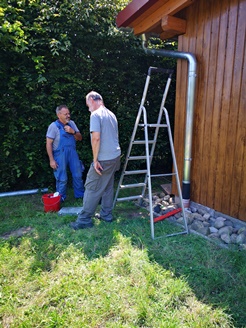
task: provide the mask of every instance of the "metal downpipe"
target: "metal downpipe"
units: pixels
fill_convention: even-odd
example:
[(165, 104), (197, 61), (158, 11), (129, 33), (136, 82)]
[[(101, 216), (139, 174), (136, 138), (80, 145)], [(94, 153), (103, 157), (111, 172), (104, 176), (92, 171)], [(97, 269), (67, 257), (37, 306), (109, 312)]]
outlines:
[(150, 49), (146, 47), (147, 41), (145, 36), (143, 33), (142, 38), (142, 46), (146, 54), (175, 58), (180, 59), (184, 59), (188, 61), (188, 84), (187, 89), (186, 112), (186, 124), (185, 131), (184, 154), (183, 181), (182, 182), (182, 192), (183, 202), (185, 207), (189, 207), (190, 197), (190, 173), (191, 169), (192, 153), (192, 135), (193, 131), (194, 109), (195, 96), (196, 80), (196, 76), (197, 62), (195, 56), (191, 53), (175, 51), (167, 50), (161, 49), (163, 50)]

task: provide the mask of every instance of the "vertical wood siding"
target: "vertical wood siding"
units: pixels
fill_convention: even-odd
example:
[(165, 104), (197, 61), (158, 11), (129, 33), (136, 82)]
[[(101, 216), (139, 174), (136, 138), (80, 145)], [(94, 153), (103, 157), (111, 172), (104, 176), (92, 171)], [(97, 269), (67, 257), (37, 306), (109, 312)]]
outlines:
[[(246, 221), (246, 75), (245, 71), (246, 59), (246, 0), (198, 0), (186, 10), (187, 30), (185, 35), (179, 37), (179, 51), (190, 52), (196, 55), (198, 66), (193, 137), (191, 177), (191, 200), (209, 207), (223, 213), (237, 218)], [(187, 78), (187, 61), (179, 60), (177, 66), (176, 110), (174, 138), (177, 160), (182, 182), (184, 155), (184, 144), (180, 141), (184, 140)]]

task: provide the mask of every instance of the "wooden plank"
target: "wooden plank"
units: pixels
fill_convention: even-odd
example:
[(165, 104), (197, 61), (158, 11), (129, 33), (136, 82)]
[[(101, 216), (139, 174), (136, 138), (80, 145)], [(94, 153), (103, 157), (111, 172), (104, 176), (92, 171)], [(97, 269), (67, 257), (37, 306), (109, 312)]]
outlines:
[(234, 109), (229, 119), (235, 121), (236, 125), (235, 133), (231, 135), (234, 141), (235, 140), (233, 147), (230, 151), (231, 157), (233, 157), (233, 173), (231, 179), (231, 187), (229, 203), (230, 203), (230, 215), (246, 222), (246, 203), (245, 199), (246, 193), (246, 172), (245, 168), (246, 156), (246, 95), (245, 91), (246, 79), (246, 38), (245, 34), (246, 28), (246, 22), (245, 18), (246, 10), (246, 1), (240, 3), (238, 10), (237, 32), (236, 36), (235, 53), (235, 57), (233, 75), (234, 77), (233, 82), (231, 103), (230, 106)]
[(203, 188), (208, 191), (204, 195), (203, 200), (204, 204), (208, 204), (209, 207), (214, 208), (214, 200), (215, 194), (214, 187), (216, 179), (218, 158), (217, 159), (218, 143), (218, 134), (220, 118), (220, 108), (219, 104), (221, 95), (220, 93), (222, 86), (224, 70), (223, 67), (223, 58), (220, 57), (220, 51), (224, 51), (224, 44), (220, 40), (220, 31), (222, 34), (224, 30), (220, 30), (220, 14), (221, 16), (220, 6), (221, 6), (219, 1), (215, 1), (211, 6), (211, 14), (212, 18), (210, 49), (208, 67), (209, 67), (208, 88), (208, 94), (206, 107), (210, 117), (209, 121), (207, 122), (208, 126), (205, 133), (208, 135), (209, 139), (204, 145), (204, 149), (206, 149), (206, 167), (202, 168), (206, 171), (206, 186)]
[[(175, 107), (174, 133), (173, 137), (174, 141), (174, 146), (180, 181), (182, 181), (183, 163), (182, 158), (183, 160), (183, 142), (182, 142), (184, 135), (184, 127), (183, 129), (184, 124), (183, 119), (181, 121), (182, 113), (185, 111), (186, 95), (183, 90), (181, 80), (182, 82), (182, 62), (179, 58), (177, 61), (176, 84)], [(172, 181), (172, 193), (178, 195), (178, 190), (176, 184), (176, 180), (173, 176)], [(183, 36), (178, 38), (178, 50), (183, 49)]]
[(216, 74), (213, 86), (215, 90), (214, 96), (213, 114), (212, 125), (211, 144), (211, 148), (209, 184), (212, 189), (205, 191), (211, 193), (210, 199), (213, 198), (213, 203), (208, 205), (217, 210), (219, 210), (218, 204), (221, 191), (217, 186), (218, 180), (218, 174), (221, 169), (220, 164), (219, 151), (220, 145), (218, 141), (220, 137), (221, 117), (222, 107), (221, 103), (223, 86), (224, 76), (225, 71), (224, 70), (225, 59), (224, 56), (226, 49), (227, 41), (225, 36), (225, 32), (227, 28), (227, 12), (224, 5), (220, 2), (220, 13), (218, 13), (220, 16), (219, 30), (217, 60), (216, 70)]
[[(187, 82), (188, 66), (185, 60), (178, 59), (177, 62), (176, 88), (175, 113), (174, 139), (174, 146), (179, 175), (181, 186), (182, 184), (183, 177), (184, 155), (184, 141), (185, 129), (186, 107), (186, 98)], [(181, 35), (178, 42), (178, 50), (181, 51), (187, 47), (188, 39)], [(176, 180), (177, 179), (173, 178), (172, 183), (172, 192), (177, 195), (178, 193), (176, 184)]]
[(206, 115), (205, 133), (204, 131), (205, 137), (203, 144), (203, 149), (204, 155), (202, 158), (206, 157), (205, 163), (201, 162), (202, 170), (204, 173), (201, 183), (200, 194), (199, 196), (200, 202), (212, 208), (214, 207), (214, 195), (215, 197), (214, 187), (216, 176), (217, 146), (217, 135), (219, 127), (219, 111), (218, 106), (220, 99), (215, 97), (217, 91), (215, 86), (223, 81), (216, 81), (223, 76), (223, 70), (221, 69), (217, 76), (217, 72), (219, 53), (218, 55), (219, 48), (220, 14), (221, 16), (220, 7), (220, 1), (214, 1), (211, 5), (211, 14), (213, 15), (213, 19), (211, 22), (210, 39), (208, 60), (206, 64), (208, 72), (207, 77), (207, 94), (205, 108)]
[[(223, 162), (223, 173), (220, 175), (223, 180), (222, 184), (223, 188), (221, 194), (221, 208), (226, 213), (231, 213), (232, 207), (234, 213), (236, 208), (237, 208), (236, 212), (238, 212), (239, 205), (238, 200), (238, 195), (234, 194), (231, 194), (231, 188), (235, 181), (233, 178), (234, 174), (234, 163), (235, 137), (237, 132), (238, 101), (241, 82), (241, 73), (235, 75), (235, 68), (239, 65), (241, 69), (240, 62), (242, 65), (242, 57), (237, 59), (240, 61), (236, 63), (235, 57), (235, 53), (237, 33), (238, 4), (238, 0), (230, 0), (229, 9), (227, 36), (227, 41), (228, 45), (227, 47), (226, 58), (224, 91), (225, 95), (222, 100), (223, 102), (223, 118), (225, 133), (225, 141), (222, 160)], [(233, 203), (229, 202), (233, 199)]]
[(229, 40), (227, 34), (230, 30), (229, 24), (229, 17), (230, 9), (229, 0), (224, 0), (222, 4), (222, 9), (223, 15), (220, 17), (225, 17), (225, 26), (220, 26), (223, 33), (222, 37), (224, 38), (225, 46), (225, 50), (219, 54), (221, 54), (220, 59), (223, 55), (224, 59), (224, 68), (223, 80), (222, 93), (220, 102), (221, 106), (220, 115), (220, 125), (218, 137), (218, 150), (217, 169), (215, 189), (215, 207), (220, 211), (224, 208), (225, 204), (223, 204), (223, 194), (226, 190), (225, 185), (225, 177), (227, 173), (227, 169), (226, 164), (228, 161), (226, 150), (227, 136), (228, 132), (229, 114), (229, 108), (231, 93), (231, 87), (232, 83), (231, 79), (232, 75), (232, 61), (234, 57), (234, 40)]
[(134, 29), (134, 34), (138, 35), (144, 33), (148, 32), (159, 23), (160, 24), (162, 17), (168, 15), (173, 15), (175, 14), (184, 8), (190, 5), (195, 1), (193, 0), (169, 0), (168, 2), (163, 5), (157, 10), (155, 12), (148, 16), (143, 20), (136, 25), (135, 23), (131, 25)]
[(191, 179), (191, 199), (197, 202), (201, 200), (197, 197), (199, 197), (201, 188), (202, 188), (200, 181), (201, 179), (201, 169), (203, 161), (202, 145), (201, 141), (203, 137), (204, 105), (204, 86), (205, 82), (204, 77), (204, 71), (202, 54), (203, 52), (203, 44), (204, 24), (201, 22), (204, 16), (203, 9), (203, 3), (200, 2), (195, 4), (196, 10), (195, 12), (189, 8), (189, 17), (187, 17), (187, 22), (189, 22), (189, 29), (188, 33), (189, 41), (189, 47), (188, 51), (196, 54), (197, 64), (196, 92), (196, 97), (194, 115), (194, 125), (192, 137), (193, 146), (192, 147), (192, 156)]
[(186, 20), (175, 17), (169, 15), (162, 17), (161, 26), (163, 30), (163, 31), (167, 31), (171, 32), (172, 31), (178, 34), (178, 35), (183, 34), (186, 32)]
[(164, 40), (171, 39), (179, 35), (178, 33), (171, 31), (165, 31), (161, 33), (160, 32), (159, 36), (161, 40)]
[(164, 4), (170, 0), (160, 0), (155, 3), (151, 5), (151, 7), (147, 10), (145, 10), (142, 14), (137, 16), (131, 23), (130, 26), (132, 27), (136, 26), (142, 22), (152, 14), (158, 10)]
[[(246, 172), (245, 168), (246, 156), (246, 94), (245, 90), (246, 80), (246, 22), (245, 18), (246, 12), (246, 1), (240, 0), (210, 1), (200, 0), (186, 10), (187, 29), (185, 35), (179, 36), (178, 50), (184, 52), (193, 52), (198, 58), (198, 70), (193, 141), (191, 177), (191, 199), (197, 202), (221, 212), (246, 221)], [(174, 144), (181, 183), (183, 176), (184, 150), (183, 143), (186, 112), (187, 63), (183, 60), (178, 60), (177, 70)], [(173, 190), (177, 193), (174, 183), (175, 178), (173, 178)]]
[[(236, 192), (239, 198), (239, 206), (238, 219), (246, 221), (246, 203), (245, 199), (246, 189), (246, 172), (245, 168), (246, 156), (246, 125), (245, 127), (246, 119), (245, 121), (246, 113), (246, 95), (244, 87), (246, 83), (246, 51), (245, 53), (246, 46), (246, 42), (244, 38), (244, 62), (242, 78), (241, 94), (240, 101), (238, 121), (239, 122), (238, 127), (240, 134), (238, 132), (237, 138), (238, 144), (237, 142), (236, 147), (238, 146), (236, 154), (237, 155), (235, 159), (236, 163), (238, 166), (238, 170), (239, 172), (241, 167), (241, 177), (239, 180), (239, 184), (240, 188), (237, 188)], [(245, 20), (245, 14), (244, 17)]]
[[(131, 23), (142, 14), (146, 13), (150, 13), (156, 10), (163, 4), (163, 0), (133, 0), (121, 11), (119, 13), (116, 18), (116, 23), (118, 27), (126, 27), (131, 26)], [(168, 0), (166, 0), (167, 3)]]

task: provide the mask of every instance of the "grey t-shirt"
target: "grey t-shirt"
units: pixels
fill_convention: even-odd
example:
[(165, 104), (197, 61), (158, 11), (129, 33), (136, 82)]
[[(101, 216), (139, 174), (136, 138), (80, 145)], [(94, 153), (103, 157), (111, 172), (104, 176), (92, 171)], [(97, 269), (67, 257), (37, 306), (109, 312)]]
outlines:
[[(46, 135), (47, 138), (53, 139), (53, 142), (52, 147), (53, 151), (57, 149), (59, 144), (60, 138), (60, 133), (59, 129), (56, 124), (57, 123), (53, 122), (49, 125)], [(70, 120), (69, 123), (69, 124), (76, 132), (80, 132), (79, 131), (74, 121)]]
[(90, 120), (90, 132), (100, 132), (100, 147), (98, 157), (99, 161), (107, 160), (111, 160), (116, 158), (121, 155), (121, 150), (119, 145), (118, 134), (118, 125), (116, 117), (113, 113), (104, 106), (100, 106), (98, 109), (91, 113)]

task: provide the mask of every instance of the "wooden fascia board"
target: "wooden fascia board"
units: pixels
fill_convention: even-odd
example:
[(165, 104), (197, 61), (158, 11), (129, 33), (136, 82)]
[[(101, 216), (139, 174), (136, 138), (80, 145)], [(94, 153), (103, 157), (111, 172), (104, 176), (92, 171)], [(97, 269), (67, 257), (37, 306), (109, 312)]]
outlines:
[(177, 33), (166, 31), (163, 32), (159, 34), (159, 38), (162, 40), (171, 39), (175, 38), (177, 35)]
[(116, 18), (116, 23), (118, 27), (127, 27), (131, 26), (132, 22), (136, 20), (138, 17), (147, 12), (148, 12), (150, 8), (150, 12), (154, 11), (160, 7), (163, 3), (163, 1), (169, 1), (167, 0), (133, 0), (121, 11), (118, 14)]
[(160, 34), (160, 39), (164, 40), (165, 39), (169, 39), (179, 36), (177, 35), (185, 34), (186, 30), (186, 21), (183, 19), (182, 19), (172, 16), (168, 15), (170, 16), (164, 16), (161, 21), (162, 32)]
[[(134, 29), (134, 34), (138, 35), (144, 33), (151, 31), (151, 29), (159, 23), (161, 22), (162, 18), (162, 17), (175, 14), (184, 8), (192, 4), (195, 0), (170, 0), (167, 2), (157, 10), (146, 18), (136, 25), (133, 23), (131, 24)], [(138, 22), (140, 18), (139, 16), (138, 20)], [(146, 12), (145, 15), (146, 17)]]
[[(121, 26), (128, 27), (133, 27), (137, 25), (147, 18), (153, 13), (160, 9), (163, 5), (169, 1), (170, 0), (158, 0), (150, 6), (148, 7), (144, 7), (147, 9), (143, 10), (145, 11), (139, 10), (134, 14), (132, 12), (132, 15), (134, 15), (134, 19), (131, 19), (127, 20), (128, 24), (128, 25), (125, 24)], [(142, 6), (141, 9), (143, 8)], [(116, 22), (117, 24), (117, 21)], [(117, 25), (118, 27), (118, 24)]]

